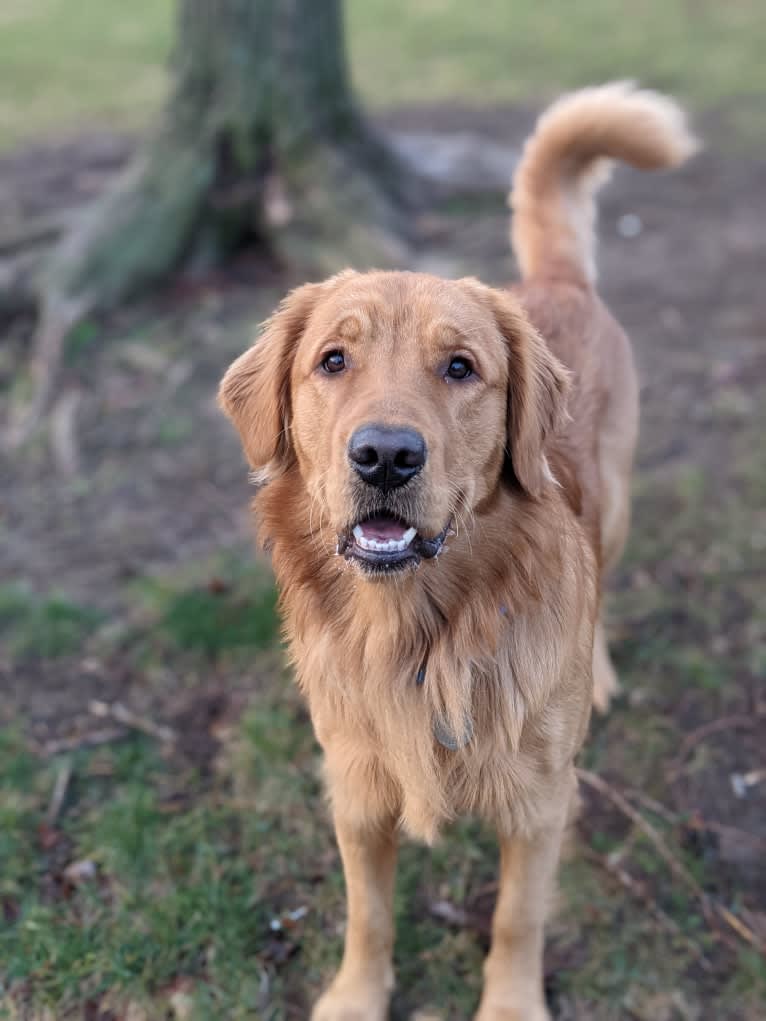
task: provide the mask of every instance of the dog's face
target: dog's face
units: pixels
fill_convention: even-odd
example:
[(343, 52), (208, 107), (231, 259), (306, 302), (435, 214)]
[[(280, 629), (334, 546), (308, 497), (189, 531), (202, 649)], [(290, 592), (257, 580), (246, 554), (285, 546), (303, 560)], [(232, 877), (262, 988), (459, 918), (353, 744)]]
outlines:
[(270, 321), (261, 340), (231, 366), (221, 386), (221, 403), (239, 430), (250, 464), (267, 479), (295, 461), (305, 486), (314, 528), (330, 526), (340, 552), (368, 576), (382, 578), (436, 556), (453, 526), (469, 517), (500, 483), (504, 462), (509, 454), (515, 478), (530, 497), (538, 496), (545, 479), (544, 440), (562, 411), (565, 374), (509, 294), (490, 290), (474, 280), (448, 281), (420, 274), (346, 272), (322, 284), (309, 284), (291, 293)]

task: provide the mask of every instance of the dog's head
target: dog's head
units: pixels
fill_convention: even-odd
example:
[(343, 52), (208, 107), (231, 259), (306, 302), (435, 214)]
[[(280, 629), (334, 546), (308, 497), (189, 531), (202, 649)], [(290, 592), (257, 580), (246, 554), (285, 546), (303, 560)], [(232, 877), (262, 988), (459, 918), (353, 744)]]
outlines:
[(386, 576), (437, 555), (454, 523), (473, 514), (501, 483), (505, 465), (528, 498), (538, 498), (548, 478), (544, 442), (563, 416), (567, 374), (529, 323), (510, 293), (493, 290), (472, 279), (448, 281), (416, 273), (357, 273), (347, 271), (320, 284), (307, 284), (290, 293), (269, 321), (260, 340), (228, 369), (220, 388), (220, 404), (238, 429), (249, 463), (264, 481), (294, 465), (301, 474), (316, 525), (331, 526), (339, 552), (370, 576)]

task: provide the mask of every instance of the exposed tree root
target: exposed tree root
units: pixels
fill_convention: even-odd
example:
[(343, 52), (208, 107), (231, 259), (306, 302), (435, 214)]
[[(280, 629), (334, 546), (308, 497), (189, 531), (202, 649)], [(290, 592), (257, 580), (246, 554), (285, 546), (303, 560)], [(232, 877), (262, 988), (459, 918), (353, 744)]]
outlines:
[[(418, 181), (359, 114), (347, 81), (340, 0), (316, 4), (308, 0), (181, 0), (173, 91), (157, 137), (57, 245), (37, 284), (38, 327), (33, 343), (33, 396), (13, 417), (4, 438), (14, 448), (26, 440), (47, 413), (58, 380), (67, 336), (83, 318), (110, 309), (181, 268), (208, 269), (221, 264), (242, 244), (259, 241), (308, 272), (324, 273), (352, 264), (363, 267), (407, 264), (408, 218), (404, 209), (418, 190)], [(277, 217), (272, 193), (275, 180), (281, 196)]]

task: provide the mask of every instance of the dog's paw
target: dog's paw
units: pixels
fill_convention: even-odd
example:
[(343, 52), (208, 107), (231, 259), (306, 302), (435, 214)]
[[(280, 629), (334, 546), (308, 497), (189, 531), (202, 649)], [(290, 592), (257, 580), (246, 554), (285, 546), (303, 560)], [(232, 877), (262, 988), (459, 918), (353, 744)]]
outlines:
[(388, 989), (375, 985), (348, 985), (334, 983), (321, 997), (312, 1011), (311, 1021), (386, 1021), (389, 995)]
[(551, 1021), (551, 1016), (545, 1006), (540, 1004), (521, 1007), (515, 1006), (505, 1006), (499, 1002), (481, 1004), (479, 1011), (475, 1016), (474, 1021)]

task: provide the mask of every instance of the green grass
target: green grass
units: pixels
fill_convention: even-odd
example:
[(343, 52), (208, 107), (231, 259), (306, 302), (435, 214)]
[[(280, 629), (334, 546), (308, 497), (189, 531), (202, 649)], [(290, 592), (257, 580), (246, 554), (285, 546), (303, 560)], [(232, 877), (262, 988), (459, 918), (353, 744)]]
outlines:
[(103, 617), (96, 609), (80, 605), (59, 594), (41, 598), (35, 596), (20, 586), (0, 586), (0, 644), (6, 644), (10, 654), (16, 658), (28, 659), (53, 657), (76, 651), (89, 634), (93, 632)]
[[(51, 767), (26, 770), (26, 838), (24, 845), (0, 842), (0, 874), (13, 877), (2, 884), (7, 910), (16, 914), (15, 923), (0, 930), (1, 979), (10, 1000), (54, 1007), (57, 1019), (108, 992), (115, 1002), (164, 1000), (180, 976), (193, 981), (203, 975), (205, 988), (196, 1017), (254, 1017), (259, 973), (251, 968), (259, 936), (269, 932), (266, 908), (258, 895), (259, 878), (247, 858), (257, 851), (244, 816), (220, 788), (181, 811), (167, 796), (168, 769), (148, 742), (133, 740), (109, 750), (78, 755), (73, 763), (77, 789), (51, 850), (41, 850), (33, 834), (42, 817), (44, 784), (33, 785)], [(53, 856), (64, 851), (67, 862), (88, 860), (96, 866), (95, 875), (68, 888), (60, 873), (56, 885), (44, 889), (39, 883)], [(6, 742), (1, 763), (17, 761), (23, 753)]]
[[(644, 0), (627, 8), (617, 0), (591, 0), (577, 5), (563, 0), (488, 0), (477, 9), (461, 0), (358, 0), (347, 4), (351, 64), (359, 91), (367, 104), (378, 107), (415, 102), (463, 101), (475, 104), (536, 101), (565, 87), (618, 77), (635, 77), (673, 91), (699, 105), (734, 105), (734, 118), (753, 131), (765, 128), (756, 98), (766, 93), (766, 24), (760, 0), (741, 0), (725, 5), (710, 0)], [(139, 127), (160, 104), (166, 85), (165, 65), (172, 41), (173, 3), (169, 0), (137, 0), (128, 7), (116, 0), (4, 0), (0, 16), (0, 149), (53, 133), (58, 135), (91, 122), (128, 128)]]
[[(53, 1010), (56, 1019), (80, 1017), (83, 1003), (144, 1006), (149, 1018), (162, 1016), (179, 988), (187, 996), (193, 1021), (221, 1018), (284, 1021), (305, 1012), (339, 961), (344, 899), (339, 863), (318, 782), (318, 757), (310, 729), (293, 689), (276, 676), (255, 698), (223, 751), (213, 778), (200, 786), (191, 767), (160, 753), (150, 740), (139, 738), (70, 756), (74, 778), (53, 838), (41, 825), (59, 759), (44, 763), (30, 756), (17, 733), (4, 734), (0, 742), (0, 898), (10, 923), (0, 930), (0, 1006), (23, 1003)], [(661, 932), (646, 911), (578, 852), (562, 869), (560, 908), (547, 941), (556, 966), (556, 994), (601, 1020), (623, 1015), (627, 1007), (679, 989), (696, 1003), (694, 962), (684, 938)], [(434, 850), (406, 844), (401, 852), (395, 908), (398, 933), (396, 955), (399, 984), (394, 1017), (410, 1017), (413, 1009), (431, 1004), (445, 1020), (468, 1018), (480, 992), (482, 947), (473, 928), (450, 928), (432, 916), (429, 907), (437, 899), (468, 906), (495, 877), (494, 840), (484, 828), (468, 821), (459, 823)], [(679, 894), (653, 849), (641, 839), (631, 851), (629, 868), (650, 883), (664, 910), (708, 953), (714, 953), (696, 904)], [(741, 1005), (743, 1020), (766, 988), (761, 962), (744, 952), (730, 972), (720, 1009)], [(68, 885), (64, 878), (69, 863), (93, 862), (94, 877)], [(620, 842), (613, 834), (593, 832), (590, 843), (605, 854)], [(274, 933), (271, 923), (300, 908), (306, 912), (293, 926)], [(704, 884), (712, 879), (702, 859), (686, 859)], [(673, 844), (674, 834), (660, 818), (652, 820)], [(600, 761), (620, 766), (602, 747)]]
[(276, 592), (271, 578), (265, 571), (251, 568), (224, 567), (223, 577), (205, 572), (205, 580), (192, 580), (175, 577), (141, 583), (141, 595), (152, 611), (151, 625), (143, 627), (156, 640), (169, 642), (177, 650), (184, 650), (214, 659), (228, 651), (245, 650), (266, 646), (272, 643), (279, 627), (276, 609)]
[(139, 126), (156, 109), (166, 86), (165, 64), (171, 41), (173, 0), (137, 0), (129, 6), (117, 0), (86, 0), (74, 3), (69, 0), (3, 0), (0, 16), (0, 147), (50, 134), (60, 135), (93, 120), (104, 125), (120, 124), (127, 128)]
[(710, 0), (699, 0), (692, 5), (675, 0), (643, 0), (628, 7), (616, 0), (588, 0), (584, 3), (489, 0), (476, 7), (454, 0), (428, 0), (418, 3), (367, 0), (347, 5), (354, 67), (363, 93), (369, 101), (388, 104), (462, 97), (474, 102), (504, 102), (555, 93), (558, 89), (618, 77), (635, 77), (698, 99), (702, 103), (715, 103), (744, 94), (754, 97), (766, 90), (766, 69), (760, 55), (766, 38), (762, 8), (758, 0), (742, 0), (725, 6)]
[[(135, 652), (156, 660), (169, 652), (173, 655), (185, 653), (211, 661), (271, 645), (279, 629), (276, 607), (276, 593), (271, 576), (264, 568), (236, 564), (229, 555), (221, 554), (213, 563), (196, 565), (194, 570), (140, 581), (133, 585), (127, 597), (138, 619), (129, 636)], [(110, 638), (109, 621), (103, 613), (92, 607), (80, 605), (62, 594), (36, 596), (22, 586), (0, 586), (0, 648), (13, 660), (31, 661), (72, 655), (83, 651), (90, 640), (99, 641), (99, 625), (106, 625), (106, 643)]]

